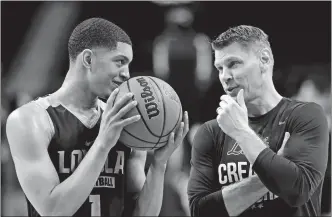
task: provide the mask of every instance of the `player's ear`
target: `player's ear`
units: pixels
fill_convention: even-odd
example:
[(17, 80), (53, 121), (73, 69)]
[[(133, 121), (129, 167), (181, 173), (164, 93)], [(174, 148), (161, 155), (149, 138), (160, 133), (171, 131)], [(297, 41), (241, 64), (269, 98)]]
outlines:
[(266, 48), (264, 48), (260, 51), (259, 56), (260, 64), (262, 72), (266, 72), (272, 62), (272, 58), (270, 50)]
[(82, 51), (82, 64), (87, 68), (91, 68), (92, 58), (92, 54), (93, 54), (91, 50), (90, 49), (86, 49)]

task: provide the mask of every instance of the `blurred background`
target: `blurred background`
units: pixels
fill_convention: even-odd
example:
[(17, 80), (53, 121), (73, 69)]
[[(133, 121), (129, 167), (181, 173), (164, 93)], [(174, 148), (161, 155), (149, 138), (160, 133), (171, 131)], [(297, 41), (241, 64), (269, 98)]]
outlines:
[[(166, 80), (177, 92), (185, 109), (189, 111), (191, 128), (184, 145), (173, 154), (167, 168), (165, 182), (164, 201), (160, 216), (184, 216), (189, 215), (188, 203), (186, 191), (190, 165), (191, 142), (197, 128), (202, 123), (215, 118), (215, 111), (218, 105), (220, 95), (224, 93), (218, 79), (218, 73), (213, 67), (213, 54), (209, 43), (229, 27), (243, 24), (257, 26), (269, 35), (275, 62), (274, 82), (279, 93), (286, 97), (315, 102), (323, 107), (329, 122), (331, 121), (331, 2), (196, 2), (186, 1), (178, 2), (172, 1), (116, 2), (1, 2), (1, 197), (1, 216), (27, 216), (27, 208), (25, 199), (16, 176), (5, 133), (5, 125), (8, 114), (21, 105), (35, 98), (52, 92), (59, 88), (69, 67), (67, 44), (71, 32), (76, 25), (85, 19), (92, 17), (101, 17), (116, 23), (128, 33), (133, 41), (134, 59), (131, 65), (131, 76), (150, 75)], [(324, 182), (322, 205), (323, 215), (331, 215), (331, 163), (329, 155), (329, 163)], [(146, 169), (150, 165), (148, 156)]]

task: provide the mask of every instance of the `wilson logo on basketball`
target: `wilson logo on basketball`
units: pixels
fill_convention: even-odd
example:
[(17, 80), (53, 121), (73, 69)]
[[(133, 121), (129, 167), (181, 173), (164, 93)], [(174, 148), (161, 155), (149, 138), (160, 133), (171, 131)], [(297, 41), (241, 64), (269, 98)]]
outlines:
[(148, 82), (142, 77), (136, 79), (139, 83), (142, 88), (143, 86), (143, 91), (141, 94), (141, 96), (144, 100), (145, 104), (145, 108), (149, 118), (150, 119), (159, 115), (160, 112), (158, 108), (158, 104), (155, 101), (155, 97), (154, 97)]

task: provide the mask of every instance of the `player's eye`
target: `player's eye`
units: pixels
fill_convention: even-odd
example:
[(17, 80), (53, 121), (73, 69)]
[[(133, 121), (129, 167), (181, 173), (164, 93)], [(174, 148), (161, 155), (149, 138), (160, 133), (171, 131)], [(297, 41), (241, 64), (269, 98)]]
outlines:
[(121, 59), (115, 61), (119, 67), (120, 66), (121, 66), (125, 64), (125, 60)]

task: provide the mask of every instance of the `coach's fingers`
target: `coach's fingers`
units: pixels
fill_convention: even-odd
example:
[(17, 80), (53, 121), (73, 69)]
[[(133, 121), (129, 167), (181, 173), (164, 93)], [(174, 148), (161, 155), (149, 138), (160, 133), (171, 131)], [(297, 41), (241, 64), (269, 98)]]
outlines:
[(242, 89), (238, 92), (237, 97), (237, 102), (242, 108), (246, 109), (246, 105), (244, 99), (244, 90)]
[(228, 95), (223, 95), (220, 97), (221, 103), (223, 100), (225, 104), (227, 104), (232, 105), (230, 104), (235, 103), (234, 99)]
[(278, 152), (278, 154), (282, 154), (284, 152), (285, 146), (287, 142), (290, 137), (290, 133), (288, 132), (286, 132), (284, 137), (282, 145)]
[(219, 108), (224, 108), (228, 105), (230, 104), (224, 100), (221, 100), (219, 103)]
[(107, 100), (105, 110), (106, 111), (110, 110), (112, 108), (114, 101), (117, 96), (119, 92), (119, 88), (115, 88), (117, 89), (114, 89)]
[(131, 124), (136, 122), (141, 119), (141, 116), (140, 115), (137, 115), (133, 116), (129, 118), (123, 120), (118, 123), (123, 127), (124, 127)]

